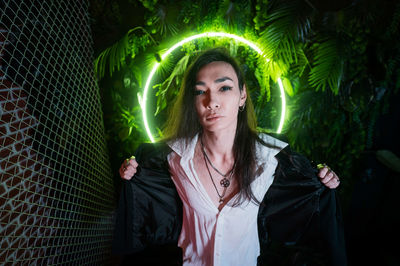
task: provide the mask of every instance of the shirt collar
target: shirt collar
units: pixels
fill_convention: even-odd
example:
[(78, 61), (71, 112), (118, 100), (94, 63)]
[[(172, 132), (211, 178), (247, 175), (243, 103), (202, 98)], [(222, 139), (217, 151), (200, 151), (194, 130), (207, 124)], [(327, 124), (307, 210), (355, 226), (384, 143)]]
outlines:
[[(258, 136), (265, 142), (278, 148), (271, 148), (259, 143), (256, 144), (256, 156), (258, 164), (264, 163), (272, 158), (289, 144), (266, 134), (263, 133)], [(182, 158), (193, 158), (196, 144), (197, 143), (199, 134), (196, 134), (193, 138), (186, 141), (183, 139), (179, 139), (168, 142), (168, 144), (172, 150), (176, 153)]]
[(271, 148), (259, 143), (256, 144), (256, 152), (257, 164), (259, 165), (267, 162), (273, 158), (283, 149), (289, 144), (278, 139), (264, 133), (259, 134), (259, 136), (264, 142), (273, 146), (277, 148)]
[(199, 134), (197, 134), (191, 139), (187, 140), (183, 139), (179, 139), (173, 140), (167, 143), (170, 148), (182, 158), (191, 158), (194, 156), (194, 152), (195, 148), (198, 138)]

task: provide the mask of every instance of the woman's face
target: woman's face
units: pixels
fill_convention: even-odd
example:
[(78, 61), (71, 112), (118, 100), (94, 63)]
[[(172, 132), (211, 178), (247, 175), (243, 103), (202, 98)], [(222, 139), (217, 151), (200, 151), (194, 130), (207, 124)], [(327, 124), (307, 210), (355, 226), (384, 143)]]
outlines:
[(222, 61), (216, 61), (206, 65), (198, 72), (196, 81), (195, 92), (195, 105), (199, 121), (204, 130), (214, 132), (228, 130), (234, 133), (236, 129), (238, 110), (245, 102), (247, 96), (245, 86), (241, 92), (238, 83), (238, 78), (234, 69), (230, 64)]

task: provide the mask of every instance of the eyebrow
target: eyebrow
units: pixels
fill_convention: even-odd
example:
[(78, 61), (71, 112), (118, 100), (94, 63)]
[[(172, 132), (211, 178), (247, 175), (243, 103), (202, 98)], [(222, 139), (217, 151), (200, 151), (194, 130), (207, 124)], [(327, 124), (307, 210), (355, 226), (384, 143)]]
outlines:
[[(225, 76), (226, 77), (223, 77), (219, 78), (214, 81), (216, 83), (221, 83), (227, 80), (229, 80), (233, 82), (234, 81), (230, 78)], [(201, 81), (197, 81), (195, 85), (200, 85), (204, 86), (205, 84), (205, 83)]]

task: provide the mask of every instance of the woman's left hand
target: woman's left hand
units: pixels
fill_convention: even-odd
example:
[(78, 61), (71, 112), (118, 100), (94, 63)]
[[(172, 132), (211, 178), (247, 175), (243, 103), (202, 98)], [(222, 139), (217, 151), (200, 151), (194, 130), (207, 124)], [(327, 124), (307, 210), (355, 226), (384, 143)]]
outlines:
[(331, 189), (334, 189), (338, 187), (340, 183), (340, 180), (336, 173), (331, 170), (328, 166), (324, 165), (320, 166), (322, 167), (318, 167), (319, 169), (318, 177), (319, 177), (321, 182), (327, 187)]

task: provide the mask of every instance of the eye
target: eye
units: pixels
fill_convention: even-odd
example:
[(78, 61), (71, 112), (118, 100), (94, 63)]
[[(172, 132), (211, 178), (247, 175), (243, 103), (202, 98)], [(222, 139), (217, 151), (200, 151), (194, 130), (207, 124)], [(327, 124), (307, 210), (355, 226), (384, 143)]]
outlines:
[(195, 96), (201, 95), (205, 93), (205, 91), (201, 90), (195, 90), (194, 93)]
[(232, 89), (232, 87), (228, 86), (224, 86), (220, 88), (220, 91), (227, 91)]

